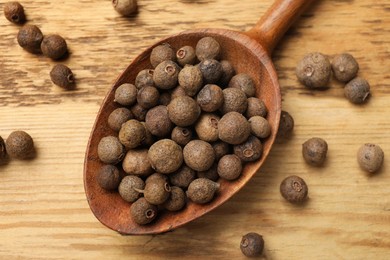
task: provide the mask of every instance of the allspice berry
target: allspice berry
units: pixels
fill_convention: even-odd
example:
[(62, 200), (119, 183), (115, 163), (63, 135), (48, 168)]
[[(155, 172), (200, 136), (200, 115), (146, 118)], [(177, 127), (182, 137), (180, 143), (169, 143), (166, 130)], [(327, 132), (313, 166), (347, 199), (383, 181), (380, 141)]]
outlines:
[(281, 182), (280, 186), (280, 190), (282, 197), (291, 203), (298, 204), (304, 202), (307, 198), (308, 193), (308, 189), (307, 185), (303, 179), (297, 176), (293, 175), (288, 177), (287, 177)]
[(217, 171), (219, 176), (224, 179), (229, 180), (234, 180), (238, 178), (241, 175), (242, 171), (242, 163), (240, 159), (237, 155), (231, 154), (229, 154), (224, 156), (219, 160), (218, 165)]
[(167, 60), (162, 62), (156, 66), (153, 75), (153, 79), (155, 86), (159, 88), (164, 90), (171, 89), (177, 86), (178, 80), (178, 76), (180, 69), (180, 67), (174, 62), (170, 60)]
[(281, 112), (280, 121), (278, 129), (277, 137), (280, 138), (285, 138), (291, 135), (292, 131), (294, 127), (294, 120), (292, 116), (286, 111), (282, 110)]
[(101, 139), (98, 145), (98, 149), (97, 151), (99, 159), (104, 163), (109, 164), (116, 164), (120, 162), (124, 157), (125, 155), (125, 151), (124, 147), (120, 142), (118, 138), (114, 136), (106, 136)]
[(168, 182), (168, 175), (163, 174), (159, 173), (155, 172), (157, 173), (154, 173), (146, 178), (145, 183), (152, 182), (159, 180), (159, 181)]
[(179, 72), (178, 77), (178, 81), (180, 85), (188, 96), (192, 96), (196, 95), (203, 85), (203, 78), (202, 74), (200, 70), (197, 66), (187, 65)]
[(182, 46), (176, 53), (176, 57), (178, 64), (184, 67), (184, 66), (188, 64), (192, 65), (195, 64), (196, 60), (196, 58), (195, 49), (191, 46)]
[(120, 196), (126, 201), (131, 203), (136, 201), (141, 195), (139, 191), (144, 189), (145, 185), (144, 181), (140, 178), (136, 176), (130, 175), (128, 175), (123, 178), (120, 183), (118, 189)]
[(196, 172), (192, 169), (185, 165), (183, 165), (179, 170), (169, 175), (169, 179), (171, 184), (175, 186), (182, 187), (180, 188), (187, 189), (188, 185), (195, 179), (196, 175)]
[(146, 124), (145, 122), (141, 122), (142, 126), (143, 125), (145, 129), (145, 138), (142, 142), (141, 145), (145, 147), (150, 147), (155, 141), (155, 136), (153, 136), (151, 132), (147, 129)]
[(264, 118), (260, 116), (254, 116), (248, 119), (249, 122), (251, 127), (251, 133), (257, 137), (260, 138), (266, 138), (270, 136), (271, 132), (271, 127), (268, 121)]
[(211, 37), (205, 37), (201, 39), (200, 39), (197, 44), (195, 49), (197, 58), (201, 61), (208, 59), (217, 59), (220, 57), (221, 51), (221, 47), (219, 43), (213, 38)]
[(268, 111), (263, 101), (258, 98), (254, 97), (251, 97), (247, 99), (247, 104), (248, 102), (246, 113), (245, 111), (245, 115), (248, 119), (254, 116), (257, 116), (266, 117)]
[(128, 174), (136, 175), (141, 177), (145, 177), (151, 175), (153, 172), (153, 170), (150, 163), (148, 159), (148, 150), (146, 149), (132, 149), (128, 150), (123, 160), (122, 165), (123, 170)]
[(168, 110), (166, 106), (160, 105), (149, 110), (146, 115), (145, 122), (147, 130), (148, 130), (154, 135), (160, 137), (164, 137), (169, 135), (170, 134), (173, 127), (173, 124), (169, 118), (168, 114)]
[(343, 53), (338, 55), (337, 55), (332, 59), (332, 63), (331, 64), (334, 77), (339, 81), (344, 82), (348, 82), (354, 78), (355, 78), (357, 74), (359, 69), (359, 65), (355, 59), (351, 54), (347, 53)]
[(375, 144), (370, 143), (366, 143), (359, 148), (357, 155), (358, 164), (359, 164), (361, 168), (369, 173), (374, 173), (378, 171), (382, 166), (384, 159), (384, 153), (380, 146)]
[(212, 84), (207, 84), (201, 89), (197, 95), (197, 96), (196, 100), (201, 109), (206, 112), (212, 112), (216, 111), (221, 108), (224, 102), (224, 95), (222, 90), (219, 86)]
[(43, 39), (43, 35), (40, 29), (36, 26), (27, 24), (22, 27), (19, 31), (17, 35), (17, 39), (18, 43), (22, 48), (31, 53), (38, 54), (36, 53), (41, 53), (41, 43)]
[(197, 173), (197, 177), (200, 178), (205, 178), (214, 181), (214, 182), (218, 180), (219, 178), (219, 176), (217, 170), (217, 163), (214, 163), (211, 168), (205, 171), (198, 171)]
[(114, 190), (118, 188), (119, 184), (121, 181), (121, 177), (118, 168), (112, 165), (103, 165), (98, 172), (97, 177), (97, 181), (100, 187), (107, 190)]
[(148, 110), (144, 108), (138, 104), (137, 103), (131, 107), (130, 110), (132, 113), (135, 119), (139, 121), (144, 121), (146, 117)]
[(137, 0), (112, 0), (112, 3), (115, 10), (120, 14), (127, 17), (131, 16), (137, 13), (138, 9)]
[(111, 129), (117, 132), (119, 132), (120, 129), (123, 123), (127, 122), (128, 120), (133, 119), (133, 115), (129, 109), (122, 107), (120, 107), (111, 112), (108, 118), (108, 124)]
[(27, 133), (24, 131), (13, 131), (8, 137), (5, 142), (7, 154), (12, 158), (19, 159), (26, 159), (30, 158), (34, 155), (35, 151), (34, 144), (32, 137)]
[(118, 137), (119, 135), (119, 138), (120, 142), (128, 149), (132, 149), (137, 147), (141, 145), (144, 140), (146, 136), (146, 132), (145, 128), (138, 120), (132, 119), (122, 124)]
[(164, 202), (163, 206), (166, 210), (171, 211), (178, 211), (182, 209), (186, 204), (186, 196), (184, 192), (180, 187), (172, 186), (169, 198)]
[(130, 210), (131, 216), (134, 222), (140, 225), (144, 225), (149, 223), (153, 221), (157, 216), (158, 209), (157, 206), (151, 204), (147, 202), (145, 198), (141, 197), (131, 205)]
[(169, 174), (174, 172), (180, 168), (183, 162), (183, 152), (181, 147), (175, 142), (169, 139), (163, 139), (156, 142), (149, 148), (148, 155), (148, 159), (152, 166), (157, 172), (165, 174)]
[(236, 88), (240, 89), (245, 93), (248, 98), (250, 97), (254, 97), (256, 93), (255, 83), (254, 82), (250, 75), (244, 73), (240, 73), (232, 77), (232, 78), (230, 81), (228, 86), (232, 88)]
[(215, 153), (216, 161), (220, 160), (221, 157), (229, 153), (230, 151), (230, 147), (228, 143), (222, 141), (219, 141), (212, 143), (212, 145), (213, 148)]
[(234, 68), (230, 62), (226, 60), (221, 60), (220, 63), (222, 67), (222, 75), (219, 81), (219, 85), (222, 86), (228, 86), (228, 84), (232, 78), (235, 74), (235, 72)]
[(4, 3), (3, 11), (6, 18), (9, 21), (16, 24), (22, 24), (24, 23), (26, 19), (23, 6), (18, 2), (6, 2), (8, 3)]
[(62, 58), (66, 54), (68, 50), (67, 48), (67, 44), (64, 38), (59, 35), (55, 34), (51, 34), (51, 35), (44, 36), (42, 41), (41, 44), (41, 50), (44, 55), (54, 60), (56, 60)]
[(205, 178), (198, 178), (191, 182), (186, 193), (187, 197), (192, 201), (195, 203), (200, 204), (204, 204), (210, 202), (214, 197), (220, 186), (220, 184), (218, 183)]
[(213, 164), (215, 160), (215, 155), (214, 150), (211, 145), (207, 142), (200, 140), (191, 140), (183, 149), (183, 154), (184, 160), (187, 166), (196, 171), (205, 171), (209, 169)]
[(228, 112), (221, 118), (218, 124), (219, 138), (223, 141), (229, 144), (240, 144), (246, 141), (250, 134), (250, 125), (246, 118), (241, 114), (237, 112)]
[(233, 148), (234, 152), (234, 154), (238, 156), (241, 160), (245, 162), (249, 162), (257, 160), (260, 158), (263, 152), (263, 146), (258, 138), (254, 136), (250, 136), (245, 142), (234, 146)]
[(5, 158), (6, 158), (7, 155), (5, 142), (4, 141), (2, 137), (0, 135), (0, 161)]
[(214, 114), (210, 113), (203, 113), (199, 118), (195, 125), (195, 130), (198, 136), (198, 138), (204, 141), (209, 142), (217, 141), (218, 139), (218, 122), (220, 119), (220, 117)]
[(166, 106), (170, 103), (171, 99), (171, 93), (167, 92), (164, 92), (160, 94), (159, 100), (158, 104)]
[(296, 75), (299, 81), (304, 85), (309, 88), (315, 89), (328, 87), (327, 86), (331, 76), (331, 65), (328, 58), (322, 54), (317, 52), (313, 52), (315, 53), (310, 53), (304, 56), (302, 60), (298, 64), (296, 70)]
[(130, 106), (134, 104), (136, 102), (137, 98), (137, 91), (136, 87), (132, 84), (128, 83), (124, 83), (117, 87), (115, 91), (115, 95), (114, 102), (116, 102), (124, 106)]
[(183, 127), (176, 126), (172, 131), (171, 135), (171, 139), (177, 143), (182, 146), (184, 146), (193, 139), (193, 132), (191, 128)]
[(185, 91), (181, 86), (178, 86), (173, 89), (172, 90), (170, 93), (171, 93), (171, 100), (173, 100), (178, 97), (182, 96), (186, 96), (187, 95)]
[(369, 83), (364, 79), (359, 77), (354, 79), (347, 83), (344, 89), (344, 94), (347, 99), (351, 102), (355, 104), (359, 104), (363, 103), (367, 101), (370, 95), (370, 87)]
[(241, 251), (245, 256), (250, 257), (254, 257), (259, 256), (262, 254), (264, 247), (264, 240), (262, 236), (256, 233), (252, 232), (243, 236), (240, 243), (240, 247)]
[(198, 118), (201, 112), (201, 110), (199, 106), (196, 102), (195, 100), (188, 96), (181, 96), (172, 100), (168, 106), (168, 111), (169, 117), (172, 122), (178, 126), (184, 127), (192, 125)]
[(145, 199), (151, 204), (156, 205), (160, 205), (164, 203), (169, 197), (170, 196), (171, 188), (168, 182), (157, 179), (152, 181), (148, 181), (145, 185), (143, 192)]
[(321, 138), (314, 137), (309, 139), (303, 143), (302, 148), (302, 153), (305, 160), (308, 164), (315, 166), (322, 166), (325, 161), (328, 149), (328, 146), (326, 141)]
[(50, 72), (50, 77), (52, 82), (56, 85), (62, 88), (67, 89), (73, 89), (75, 86), (75, 78), (73, 73), (70, 68), (65, 65), (61, 64), (56, 64), (52, 69)]
[(161, 63), (164, 61), (175, 61), (176, 59), (176, 55), (174, 50), (173, 50), (172, 46), (167, 43), (164, 43), (153, 48), (151, 53), (150, 55), (150, 59), (151, 65), (155, 68)]
[(135, 85), (137, 89), (140, 89), (146, 86), (154, 86), (153, 76), (154, 72), (154, 70), (152, 69), (143, 69), (145, 70), (141, 70), (137, 75), (135, 81)]
[(246, 95), (241, 89), (235, 88), (227, 88), (223, 90), (223, 94), (224, 98), (223, 104), (220, 110), (223, 114), (234, 111), (242, 114), (247, 110), (248, 104), (248, 100)]
[(209, 84), (214, 84), (218, 82), (222, 75), (222, 65), (217, 60), (213, 59), (206, 59), (202, 61), (201, 61), (198, 66), (201, 72), (202, 72), (203, 78), (204, 83)]
[(158, 89), (152, 86), (146, 86), (138, 90), (137, 97), (137, 101), (139, 105), (146, 109), (149, 109), (156, 106), (158, 104), (160, 95)]

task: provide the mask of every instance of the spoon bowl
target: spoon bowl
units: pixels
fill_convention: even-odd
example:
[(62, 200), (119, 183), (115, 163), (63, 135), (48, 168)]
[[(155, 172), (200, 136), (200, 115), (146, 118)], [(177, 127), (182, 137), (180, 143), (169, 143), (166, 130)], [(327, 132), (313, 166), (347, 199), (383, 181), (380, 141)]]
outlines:
[[(153, 234), (166, 232), (179, 227), (209, 212), (225, 202), (244, 186), (259, 169), (267, 157), (274, 142), (279, 124), (281, 108), (281, 95), (276, 73), (270, 57), (272, 51), (277, 42), (292, 23), (300, 14), (310, 1), (298, 0), (278, 0), (274, 4), (253, 29), (244, 33), (222, 29), (203, 29), (187, 31), (166, 38), (158, 42), (139, 55), (125, 70), (118, 78), (105, 98), (98, 114), (90, 136), (85, 158), (84, 171), (84, 185), (87, 198), (90, 208), (99, 221), (108, 227), (122, 234)], [(152, 67), (149, 61), (149, 57), (153, 48), (163, 43), (168, 43), (175, 49), (188, 45), (195, 47), (197, 42), (202, 38), (208, 36), (212, 37), (220, 43), (222, 52), (221, 59), (229, 60), (237, 73), (245, 73), (250, 75), (256, 84), (256, 97), (263, 100), (268, 110), (267, 119), (271, 127), (271, 136), (264, 141), (262, 157), (257, 161), (245, 164), (242, 174), (236, 181), (219, 180), (220, 188), (215, 198), (208, 204), (199, 205), (189, 201), (183, 210), (176, 212), (165, 212), (159, 215), (155, 221), (147, 225), (137, 225), (130, 216), (130, 203), (124, 201), (117, 192), (107, 191), (99, 187), (96, 177), (99, 170), (104, 164), (98, 159), (97, 148), (100, 139), (106, 136), (118, 134), (109, 128), (107, 122), (109, 114), (119, 106), (114, 101), (115, 89), (123, 83), (134, 83), (137, 74), (141, 70)]]

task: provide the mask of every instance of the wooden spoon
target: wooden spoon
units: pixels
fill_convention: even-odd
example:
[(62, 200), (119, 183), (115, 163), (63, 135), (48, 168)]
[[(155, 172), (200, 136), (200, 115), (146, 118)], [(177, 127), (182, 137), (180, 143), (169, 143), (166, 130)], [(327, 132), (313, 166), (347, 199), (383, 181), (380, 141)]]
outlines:
[[(294, 21), (311, 1), (307, 0), (277, 0), (253, 28), (247, 32), (239, 32), (222, 29), (203, 29), (186, 31), (159, 41), (139, 55), (125, 70), (116, 81), (104, 100), (93, 127), (86, 152), (84, 168), (84, 186), (88, 202), (92, 211), (99, 221), (108, 227), (122, 234), (153, 234), (165, 232), (181, 226), (211, 211), (226, 201), (242, 188), (259, 169), (269, 153), (277, 132), (281, 109), (281, 95), (276, 72), (271, 60), (270, 55), (276, 44)], [(272, 134), (264, 143), (264, 150), (261, 159), (255, 162), (246, 164), (241, 177), (234, 181), (228, 181), (220, 180), (220, 189), (213, 201), (205, 205), (199, 205), (189, 202), (184, 210), (175, 213), (163, 211), (153, 223), (142, 226), (133, 222), (130, 213), (130, 204), (124, 201), (117, 192), (108, 192), (99, 187), (96, 178), (97, 173), (104, 164), (98, 159), (97, 150), (98, 144), (102, 137), (110, 135), (117, 135), (107, 126), (107, 120), (110, 113), (118, 107), (114, 100), (115, 89), (122, 84), (127, 82), (134, 83), (137, 72), (150, 67), (149, 56), (153, 48), (162, 43), (168, 43), (176, 49), (186, 45), (195, 46), (199, 39), (207, 36), (214, 37), (220, 44), (222, 48), (222, 58), (231, 61), (237, 73), (247, 73), (253, 78), (256, 85), (256, 95), (265, 102), (268, 112), (267, 119), (271, 126)]]

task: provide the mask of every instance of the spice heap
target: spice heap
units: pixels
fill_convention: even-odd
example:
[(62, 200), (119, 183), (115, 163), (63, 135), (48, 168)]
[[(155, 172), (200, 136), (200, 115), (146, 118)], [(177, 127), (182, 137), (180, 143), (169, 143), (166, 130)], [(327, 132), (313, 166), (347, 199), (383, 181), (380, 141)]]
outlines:
[[(107, 190), (119, 190), (119, 195), (126, 201), (131, 203), (131, 214), (134, 221), (140, 225), (151, 223), (162, 210), (177, 211), (185, 207), (188, 199), (194, 203), (201, 204), (210, 202), (217, 194), (220, 186), (218, 178), (233, 181), (241, 176), (244, 163), (258, 160), (262, 156), (263, 147), (262, 143), (271, 133), (271, 127), (266, 119), (267, 108), (263, 101), (256, 97), (256, 86), (250, 75), (243, 73), (236, 74), (232, 64), (226, 60), (221, 60), (221, 46), (213, 37), (206, 37), (199, 40), (196, 46), (183, 46), (176, 51), (168, 44), (157, 45), (151, 52), (150, 57), (151, 68), (145, 69), (139, 72), (134, 82), (127, 82), (116, 87), (114, 102), (119, 106), (109, 114), (107, 121), (109, 126), (117, 135), (103, 137), (98, 146), (98, 157), (105, 164), (97, 175), (98, 185)], [(120, 179), (120, 167), (127, 175)]]

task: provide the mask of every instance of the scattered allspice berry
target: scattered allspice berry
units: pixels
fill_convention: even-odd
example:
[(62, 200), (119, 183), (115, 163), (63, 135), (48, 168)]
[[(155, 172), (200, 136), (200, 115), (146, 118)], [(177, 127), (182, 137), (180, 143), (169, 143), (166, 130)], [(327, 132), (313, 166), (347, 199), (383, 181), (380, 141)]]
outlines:
[(119, 172), (118, 168), (112, 165), (105, 165), (101, 167), (101, 168), (98, 172), (97, 176), (97, 180), (101, 188), (108, 190), (113, 190), (117, 189), (121, 180), (120, 172)]
[(22, 27), (19, 31), (17, 35), (17, 39), (18, 43), (22, 48), (31, 53), (38, 54), (36, 53), (41, 53), (41, 44), (43, 40), (43, 35), (40, 29), (36, 26), (27, 24)]
[(14, 131), (7, 137), (6, 142), (5, 141), (7, 154), (12, 158), (19, 159), (27, 159), (33, 157), (35, 152), (34, 143), (32, 138), (29, 134), (24, 131)]
[(126, 201), (131, 203), (136, 201), (141, 195), (142, 194), (138, 191), (145, 189), (145, 184), (143, 180), (139, 177), (132, 175), (128, 175), (123, 178), (120, 183), (118, 189), (120, 196)]
[(370, 95), (370, 85), (365, 79), (358, 77), (348, 82), (344, 88), (344, 94), (347, 99), (351, 102), (355, 104), (358, 104), (365, 103), (368, 99)]
[(287, 177), (281, 182), (280, 186), (280, 190), (282, 197), (291, 203), (295, 204), (299, 204), (303, 202), (307, 199), (308, 192), (308, 188), (304, 180), (297, 176), (293, 175), (288, 177)]
[(328, 58), (324, 55), (318, 52), (313, 52), (315, 53), (310, 53), (304, 56), (302, 60), (298, 64), (296, 70), (296, 75), (299, 81), (304, 85), (309, 88), (314, 89), (325, 88), (330, 80), (331, 74), (331, 65)]
[(380, 146), (375, 144), (370, 143), (366, 143), (359, 148), (357, 155), (358, 164), (359, 164), (361, 168), (369, 173), (374, 173), (378, 171), (382, 166), (384, 159), (384, 153)]
[(354, 57), (350, 54), (346, 53), (342, 53), (342, 54), (337, 55), (332, 59), (332, 63), (331, 64), (334, 77), (339, 81), (344, 82), (348, 82), (354, 78), (355, 78), (358, 72), (359, 68), (359, 66), (357, 62)]
[(200, 204), (204, 204), (210, 202), (214, 197), (220, 186), (220, 184), (218, 183), (205, 178), (198, 178), (191, 182), (186, 193), (188, 198), (195, 203)]
[(133, 115), (130, 110), (124, 107), (120, 107), (111, 112), (108, 118), (108, 124), (111, 129), (117, 132), (119, 132), (120, 129), (122, 125), (123, 124), (128, 121), (128, 120), (133, 119)]
[(178, 211), (182, 209), (186, 204), (186, 196), (184, 192), (180, 187), (172, 186), (169, 198), (164, 202), (163, 206), (166, 210), (171, 211)]
[(64, 57), (68, 50), (67, 48), (67, 44), (64, 38), (59, 35), (55, 34), (51, 34), (51, 35), (44, 36), (42, 41), (41, 44), (41, 50), (44, 55), (54, 60), (57, 60), (63, 57)]
[(192, 46), (182, 46), (176, 53), (176, 57), (178, 64), (184, 67), (187, 64), (193, 65), (196, 61), (196, 57), (195, 50)]
[(130, 210), (131, 216), (134, 222), (140, 225), (144, 225), (149, 223), (153, 221), (157, 216), (158, 209), (157, 206), (148, 203), (144, 197), (141, 197), (131, 205)]
[(262, 236), (257, 233), (252, 232), (243, 236), (240, 243), (240, 247), (241, 251), (245, 256), (250, 257), (254, 257), (259, 256), (262, 254), (264, 247), (264, 240)]
[(294, 127), (294, 120), (290, 113), (286, 111), (282, 110), (281, 112), (280, 121), (278, 129), (277, 138), (286, 138), (290, 136)]
[(2, 137), (0, 135), (0, 161), (6, 157), (7, 156), (6, 147), (5, 143)]
[(112, 4), (115, 10), (120, 14), (127, 17), (136, 14), (138, 9), (137, 0), (112, 0)]
[(328, 146), (326, 141), (321, 138), (314, 137), (309, 139), (302, 144), (302, 151), (303, 157), (308, 164), (315, 166), (320, 166), (324, 164), (326, 157), (328, 149)]
[(120, 162), (124, 157), (125, 155), (125, 151), (124, 147), (116, 136), (106, 136), (101, 139), (98, 145), (98, 149), (97, 151), (99, 159), (104, 163), (111, 164), (116, 164)]
[(74, 88), (75, 86), (75, 78), (70, 68), (65, 65), (61, 64), (56, 64), (52, 69), (50, 72), (50, 77), (53, 83), (58, 86), (62, 88), (67, 89), (69, 90)]
[(9, 2), (5, 3), (3, 8), (4, 14), (7, 20), (13, 23), (18, 24), (22, 24), (24, 23), (26, 19), (23, 6), (18, 2)]

